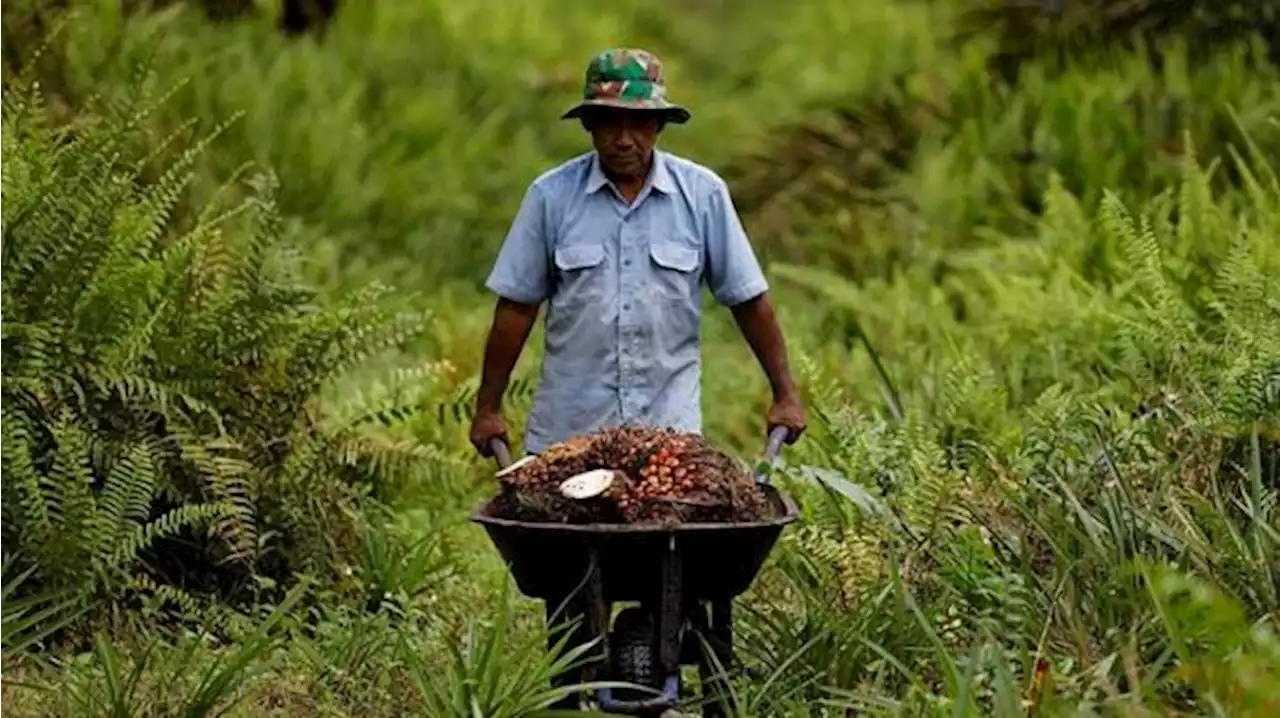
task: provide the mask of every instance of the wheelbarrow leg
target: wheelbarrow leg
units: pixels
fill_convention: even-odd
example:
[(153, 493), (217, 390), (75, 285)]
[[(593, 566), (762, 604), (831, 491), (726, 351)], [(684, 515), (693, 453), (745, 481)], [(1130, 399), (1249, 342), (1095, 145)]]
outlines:
[(682, 555), (673, 535), (669, 540), (668, 549), (662, 559), (661, 597), (659, 607), (656, 637), (657, 644), (655, 653), (658, 657), (663, 677), (680, 671), (681, 635), (685, 605), (683, 595), (683, 572)]
[[(559, 688), (595, 679), (600, 669), (600, 662), (607, 653), (609, 607), (604, 595), (602, 576), (596, 551), (591, 549), (588, 563), (588, 572), (581, 590), (559, 600), (548, 600), (545, 607), (548, 624), (548, 652), (552, 651), (567, 630), (568, 637), (564, 650), (569, 651), (599, 638), (599, 644), (587, 655), (591, 662), (583, 666), (574, 666), (552, 677), (551, 686)], [(549, 708), (564, 710), (578, 710), (582, 694), (576, 691), (552, 704)], [(572, 621), (576, 621), (575, 625), (565, 626)]]
[(705, 707), (703, 714), (704, 718), (723, 718), (728, 715), (731, 706), (729, 689), (725, 684), (732, 667), (733, 638), (732, 607), (732, 599), (718, 599), (711, 602), (709, 626), (706, 637), (711, 651), (720, 669), (703, 654), (699, 662), (700, 676)]

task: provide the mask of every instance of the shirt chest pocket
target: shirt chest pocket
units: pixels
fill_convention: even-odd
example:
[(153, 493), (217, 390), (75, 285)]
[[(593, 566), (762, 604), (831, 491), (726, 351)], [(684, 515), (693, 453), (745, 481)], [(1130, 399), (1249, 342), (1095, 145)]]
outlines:
[(701, 251), (696, 247), (675, 240), (653, 241), (648, 248), (651, 262), (652, 284), (656, 298), (677, 301), (697, 301), (700, 278)]
[(607, 290), (607, 274), (605, 264), (605, 247), (598, 243), (563, 245), (555, 248), (553, 260), (556, 268), (557, 286), (552, 300), (556, 305), (567, 306), (604, 301)]

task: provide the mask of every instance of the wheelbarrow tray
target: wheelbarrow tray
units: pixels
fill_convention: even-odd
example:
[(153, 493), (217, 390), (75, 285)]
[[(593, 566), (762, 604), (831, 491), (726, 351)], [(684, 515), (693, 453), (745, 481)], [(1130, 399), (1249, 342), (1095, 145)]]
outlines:
[(684, 599), (696, 601), (730, 600), (748, 590), (785, 526), (797, 520), (800, 512), (792, 497), (772, 485), (761, 485), (774, 509), (777, 517), (762, 521), (727, 523), (692, 523), (669, 526), (638, 524), (577, 524), (517, 521), (491, 515), (492, 499), (474, 513), (471, 520), (482, 525), (507, 565), (520, 591), (531, 599), (558, 600), (579, 588), (587, 574), (593, 552), (597, 560), (605, 601), (628, 602), (648, 600), (655, 596), (656, 577), (662, 574), (664, 557), (678, 544), (681, 557), (681, 580)]

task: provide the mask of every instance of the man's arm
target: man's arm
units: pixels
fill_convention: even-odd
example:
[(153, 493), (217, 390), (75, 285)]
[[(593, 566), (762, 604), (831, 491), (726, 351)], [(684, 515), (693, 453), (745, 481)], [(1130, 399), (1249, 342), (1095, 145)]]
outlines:
[(501, 413), (502, 400), (509, 383), (510, 376), (537, 318), (539, 305), (515, 302), (500, 296), (495, 307), (493, 319), (485, 347), (481, 380), (476, 400), (476, 414)]
[(767, 416), (768, 429), (778, 426), (788, 427), (787, 443), (793, 443), (805, 429), (805, 413), (790, 371), (785, 343), (768, 295), (768, 285), (723, 181), (716, 181), (705, 215), (708, 283), (717, 301), (730, 307), (737, 324), (764, 371), (772, 388), (773, 402)]
[(492, 454), (489, 445), (493, 439), (509, 440), (502, 410), (502, 400), (512, 372), (536, 320), (539, 306), (551, 292), (546, 232), (544, 200), (537, 186), (533, 185), (527, 191), (485, 286), (499, 296), (485, 347), (481, 379), (476, 401), (476, 412), (470, 432), (471, 442), (483, 457)]
[(768, 294), (764, 293), (744, 302), (732, 306), (731, 311), (738, 326), (767, 376), (775, 402), (787, 398), (795, 398), (797, 390), (789, 368), (786, 346)]

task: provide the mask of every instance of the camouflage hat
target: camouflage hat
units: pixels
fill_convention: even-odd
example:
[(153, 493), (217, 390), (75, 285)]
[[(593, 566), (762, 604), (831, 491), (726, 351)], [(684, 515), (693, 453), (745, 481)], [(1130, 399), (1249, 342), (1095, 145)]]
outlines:
[(640, 49), (616, 48), (602, 51), (590, 61), (586, 70), (582, 101), (564, 114), (561, 119), (579, 118), (587, 107), (598, 106), (663, 111), (671, 123), (683, 124), (692, 117), (687, 109), (667, 101), (663, 65), (655, 55)]

